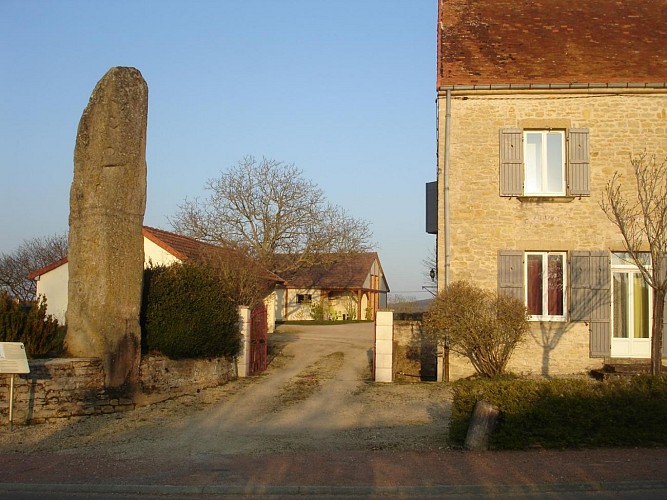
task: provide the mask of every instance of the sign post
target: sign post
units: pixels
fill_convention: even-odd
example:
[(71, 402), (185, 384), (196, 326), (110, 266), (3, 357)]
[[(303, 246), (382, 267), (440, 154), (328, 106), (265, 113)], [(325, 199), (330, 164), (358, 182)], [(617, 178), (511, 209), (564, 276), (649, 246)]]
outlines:
[(23, 343), (17, 342), (0, 342), (0, 374), (11, 374), (10, 385), (9, 412), (9, 420), (10, 432), (13, 431), (13, 410), (14, 388), (14, 374), (25, 374), (30, 372), (26, 352)]

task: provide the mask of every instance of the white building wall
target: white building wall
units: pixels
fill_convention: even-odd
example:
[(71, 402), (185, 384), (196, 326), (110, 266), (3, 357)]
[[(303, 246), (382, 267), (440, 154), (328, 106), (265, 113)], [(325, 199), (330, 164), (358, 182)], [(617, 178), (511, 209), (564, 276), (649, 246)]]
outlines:
[(47, 313), (51, 315), (61, 324), (65, 324), (65, 314), (67, 309), (68, 297), (68, 290), (67, 286), (68, 278), (68, 264), (66, 263), (58, 267), (39, 277), (36, 283), (36, 292), (38, 297), (45, 297), (47, 301)]
[[(275, 312), (275, 319), (278, 321), (289, 321), (312, 320), (311, 309), (311, 304), (319, 304), (321, 297), (321, 291), (316, 289), (288, 289), (280, 288), (276, 290), (276, 297), (274, 310)], [(298, 295), (311, 295), (311, 303), (298, 303)], [(285, 302), (287, 300), (287, 310), (285, 313)]]
[(181, 262), (181, 261), (155, 243), (144, 237), (144, 257), (145, 267), (149, 267), (149, 265), (164, 265), (166, 266)]
[(277, 299), (277, 294), (275, 291), (270, 294), (264, 299), (264, 305), (266, 306), (267, 314), (267, 321), (268, 333), (273, 333), (275, 330), (276, 315), (277, 309), (276, 305)]
[[(67, 309), (68, 299), (68, 264), (66, 263), (41, 275), (37, 281), (37, 296), (44, 296), (47, 300), (47, 313), (53, 316), (61, 324), (65, 324), (65, 313)], [(171, 265), (181, 261), (148, 239), (144, 237), (144, 264), (147, 268), (150, 264), (157, 265)]]

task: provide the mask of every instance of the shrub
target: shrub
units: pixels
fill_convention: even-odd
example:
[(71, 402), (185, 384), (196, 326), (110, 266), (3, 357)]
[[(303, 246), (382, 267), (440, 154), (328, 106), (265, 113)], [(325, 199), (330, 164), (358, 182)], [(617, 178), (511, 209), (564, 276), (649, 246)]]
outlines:
[(46, 300), (42, 298), (39, 300), (23, 304), (11, 298), (8, 294), (3, 292), (0, 296), (0, 342), (22, 342), (25, 346), (27, 355), (31, 358), (42, 358), (62, 352), (63, 346), (64, 328), (58, 326), (58, 321), (51, 316), (46, 314)]
[(523, 341), (528, 332), (529, 327), (527, 311), (522, 301), (505, 294), (498, 294), (480, 288), (464, 281), (458, 281), (450, 285), (434, 299), (423, 319), (425, 330), (441, 344), (448, 344), (451, 350), (469, 359), (478, 374), (487, 377), (493, 377), (503, 374), (512, 353), (518, 344)]
[(310, 315), (314, 321), (320, 321), (324, 320), (325, 312), (324, 306), (320, 300), (311, 302), (310, 307)]
[(599, 447), (608, 446), (663, 446), (667, 444), (667, 429), (664, 423), (664, 416), (667, 412), (667, 377), (638, 376), (631, 378), (600, 383), (585, 379), (528, 380), (506, 378), (459, 381), (453, 385), (453, 400), (449, 431), (450, 444), (460, 445), (464, 443), (470, 418), (476, 401), (483, 400), (499, 407), (501, 416), (498, 427), (490, 439), (490, 446), (497, 449), (522, 449), (532, 446), (551, 448)]
[(145, 271), (144, 280), (144, 290), (141, 319), (143, 336), (142, 343), (145, 350), (156, 350), (173, 359), (187, 358), (232, 357), (239, 353), (241, 344), (237, 303), (233, 293), (226, 289), (214, 271), (210, 267), (194, 264), (177, 264), (167, 267), (154, 267)]

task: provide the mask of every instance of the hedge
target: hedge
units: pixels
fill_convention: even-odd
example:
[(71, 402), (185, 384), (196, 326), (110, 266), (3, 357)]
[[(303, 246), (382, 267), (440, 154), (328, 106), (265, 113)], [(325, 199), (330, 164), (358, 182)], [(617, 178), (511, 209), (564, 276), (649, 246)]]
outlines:
[(211, 268), (198, 264), (177, 264), (166, 267), (155, 267), (146, 270), (144, 276), (144, 292), (141, 317), (142, 331), (142, 343), (145, 351), (158, 351), (172, 359), (193, 358), (232, 357), (240, 353), (241, 339), (237, 304), (233, 294), (226, 288)]
[(501, 414), (499, 425), (490, 440), (490, 447), (497, 449), (522, 449), (535, 446), (550, 448), (566, 448), (620, 446), (667, 446), (667, 426), (664, 419), (667, 414), (667, 377), (640, 375), (630, 378), (601, 382), (584, 379), (529, 380), (512, 378), (459, 381), (453, 385), (454, 396), (449, 431), (450, 445), (461, 446), (464, 442), (470, 417), (477, 401), (484, 400), (499, 407)]

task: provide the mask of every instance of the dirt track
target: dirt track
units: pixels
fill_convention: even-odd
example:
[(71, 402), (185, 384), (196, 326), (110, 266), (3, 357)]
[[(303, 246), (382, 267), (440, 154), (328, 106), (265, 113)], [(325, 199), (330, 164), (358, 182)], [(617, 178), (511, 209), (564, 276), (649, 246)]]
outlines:
[(41, 451), (101, 458), (130, 458), (169, 456), (193, 457), (211, 454), (254, 454), (290, 452), (392, 450), (437, 450), (445, 447), (449, 396), (448, 388), (441, 384), (376, 384), (369, 381), (373, 339), (372, 323), (334, 326), (284, 327), (271, 337), (272, 348), (278, 353), (265, 374), (185, 397), (141, 408), (122, 414), (91, 417), (76, 422), (15, 428), (11, 435), (5, 427), (0, 432), (0, 453)]

